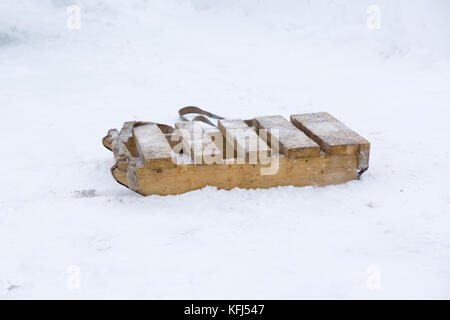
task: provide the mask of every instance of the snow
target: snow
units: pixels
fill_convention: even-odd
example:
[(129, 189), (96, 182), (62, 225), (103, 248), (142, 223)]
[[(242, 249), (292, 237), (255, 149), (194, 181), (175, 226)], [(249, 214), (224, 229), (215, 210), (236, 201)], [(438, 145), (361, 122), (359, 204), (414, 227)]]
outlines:
[[(450, 131), (448, 123), (450, 99), (449, 1), (349, 1), (190, 0), (140, 1), (31, 1), (3, 0), (0, 4), (0, 106), (2, 146), (0, 200), (0, 299), (41, 298), (236, 298), (342, 298), (347, 299), (450, 298)], [(225, 191), (208, 188), (176, 196), (142, 197), (117, 184), (109, 172), (114, 157), (100, 143), (109, 128), (120, 128), (125, 120), (142, 120), (171, 124), (177, 121), (177, 108), (194, 104), (225, 117), (247, 119), (257, 116), (327, 111), (371, 142), (370, 169), (359, 179), (339, 186)], [(67, 28), (67, 6), (75, 4), (81, 8), (81, 29)], [(377, 3), (381, 13), (380, 30), (368, 28), (366, 8)]]

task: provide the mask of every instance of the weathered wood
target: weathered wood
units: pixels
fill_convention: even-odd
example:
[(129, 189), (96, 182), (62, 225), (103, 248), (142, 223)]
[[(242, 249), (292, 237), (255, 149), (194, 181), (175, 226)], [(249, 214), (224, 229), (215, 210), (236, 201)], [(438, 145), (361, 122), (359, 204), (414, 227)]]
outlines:
[[(284, 157), (279, 158), (279, 169), (274, 175), (261, 175), (262, 164), (223, 164), (201, 165), (184, 164), (173, 168), (157, 170), (150, 170), (140, 167), (135, 168), (140, 187), (137, 192), (144, 195), (156, 194), (161, 195), (178, 194), (202, 188), (206, 186), (214, 186), (221, 189), (246, 188), (244, 189), (263, 188), (292, 185), (297, 186), (322, 186), (343, 183), (357, 178), (357, 155), (328, 155), (324, 154), (315, 158), (292, 159)], [(128, 185), (126, 172), (115, 167), (112, 171), (113, 175), (121, 184)]]
[(129, 139), (132, 135), (132, 131), (134, 126), (136, 123), (136, 121), (128, 121), (126, 122), (125, 122), (119, 134), (119, 141), (120, 139), (123, 143), (127, 143)]
[(222, 135), (217, 128), (209, 127), (205, 128), (199, 121), (189, 121), (187, 122), (179, 122), (175, 123), (175, 127), (177, 130), (177, 134), (181, 134), (184, 149), (191, 157), (195, 165), (196, 164), (204, 164), (221, 163), (223, 159), (222, 150), (220, 150), (218, 145), (211, 139), (222, 139)]
[(124, 143), (125, 144), (127, 144), (131, 135), (132, 129), (134, 125), (137, 122), (133, 121), (129, 121), (124, 123), (122, 128), (119, 133), (116, 129), (110, 129), (105, 137), (103, 137), (102, 142), (105, 147), (111, 151), (113, 150), (116, 139)]
[[(208, 186), (214, 186), (220, 189), (245, 188), (265, 188), (288, 185), (299, 186), (322, 186), (341, 183), (357, 178), (360, 171), (364, 171), (368, 166), (370, 143), (365, 140), (327, 113), (296, 115), (291, 116), (292, 126), (281, 116), (259, 117), (252, 121), (252, 127), (242, 120), (219, 120), (219, 128), (202, 127), (202, 135), (194, 136), (194, 124), (190, 122), (176, 124), (176, 131), (182, 129), (182, 141), (184, 148), (192, 152), (192, 156), (176, 152), (181, 140), (169, 142), (175, 133), (167, 125), (168, 131), (163, 133), (156, 123), (126, 122), (121, 131), (111, 130), (103, 140), (104, 145), (113, 151), (116, 162), (110, 171), (118, 182), (143, 195), (157, 194), (161, 195), (178, 194)], [(278, 143), (282, 154), (271, 154), (271, 149), (258, 135), (255, 130), (268, 129), (270, 138), (270, 131), (279, 128)], [(205, 161), (205, 156), (217, 155), (225, 146), (229, 154), (217, 157), (216, 161)], [(270, 163), (260, 163), (268, 158)], [(249, 143), (252, 138), (256, 144)]]
[(365, 171), (368, 167), (370, 148), (370, 143), (359, 135), (329, 114), (325, 112), (321, 112), (319, 113), (315, 113), (291, 115), (291, 122), (313, 140), (328, 154), (333, 155), (356, 154), (358, 155), (358, 168)]
[(111, 151), (113, 150), (113, 145), (115, 141), (118, 137), (119, 133), (117, 130), (118, 129), (110, 129), (107, 134), (107, 135), (102, 138), (102, 143), (104, 146), (106, 148)]
[(133, 129), (133, 137), (137, 147), (140, 156), (144, 164), (145, 168), (153, 169), (168, 168), (174, 167), (176, 165), (172, 160), (172, 150), (168, 142), (164, 133), (160, 129), (157, 124), (146, 124), (142, 125), (136, 126)]
[[(292, 158), (317, 157), (320, 155), (320, 149), (319, 145), (307, 136), (290, 122), (282, 116), (277, 115), (275, 116), (255, 117), (255, 124), (258, 129), (267, 129), (267, 141), (272, 149), (279, 146), (279, 151), (286, 156)], [(272, 145), (276, 143), (276, 146)]]
[(253, 163), (266, 161), (270, 156), (271, 151), (269, 146), (259, 137), (254, 129), (249, 127), (245, 122), (239, 119), (226, 119), (218, 121), (218, 128), (225, 137), (228, 144), (234, 147), (236, 159), (240, 162), (253, 162)]

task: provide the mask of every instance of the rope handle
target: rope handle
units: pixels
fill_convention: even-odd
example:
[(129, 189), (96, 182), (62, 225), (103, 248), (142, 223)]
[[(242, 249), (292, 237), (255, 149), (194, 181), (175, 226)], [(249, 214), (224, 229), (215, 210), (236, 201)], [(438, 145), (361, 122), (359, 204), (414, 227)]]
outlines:
[[(218, 127), (215, 124), (210, 121), (207, 117), (212, 118), (218, 120), (220, 120), (227, 119), (223, 117), (212, 113), (195, 106), (187, 106), (182, 108), (178, 110), (180, 120), (185, 121), (201, 121), (205, 123), (214, 127)], [(254, 126), (254, 122), (252, 118), (248, 120), (244, 120), (244, 121), (247, 125), (251, 127)], [(191, 120), (188, 119), (184, 116), (188, 114), (198, 114)]]
[(191, 120), (193, 121), (201, 121), (215, 127), (217, 126), (214, 124), (207, 118), (205, 116), (215, 119), (220, 120), (225, 119), (225, 118), (212, 113), (195, 106), (188, 106), (181, 108), (178, 112), (181, 121), (190, 121), (185, 116), (185, 115), (190, 114), (196, 114), (198, 115)]

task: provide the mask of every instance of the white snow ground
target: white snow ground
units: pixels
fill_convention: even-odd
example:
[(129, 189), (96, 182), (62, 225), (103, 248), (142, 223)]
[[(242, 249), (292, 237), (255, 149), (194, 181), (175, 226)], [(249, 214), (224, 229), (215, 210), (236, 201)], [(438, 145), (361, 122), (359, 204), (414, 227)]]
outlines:
[[(450, 127), (450, 41), (449, 3), (445, 1), (256, 1), (124, 1), (78, 0), (31, 1), (1, 0), (0, 9), (0, 133), (2, 137), (0, 203), (0, 299), (41, 298), (345, 298), (450, 298)], [(125, 120), (146, 120), (174, 124), (178, 108), (186, 105), (197, 105), (225, 116), (248, 118), (253, 116), (328, 111), (373, 143), (369, 170), (360, 181), (322, 188), (281, 187), (263, 190), (219, 191), (207, 188), (177, 196), (140, 197), (115, 182), (109, 170), (113, 163), (112, 154), (100, 144), (108, 128), (119, 128)], [(66, 6), (74, 4), (81, 8), (81, 30), (66, 28)], [(382, 12), (380, 30), (367, 28), (367, 6), (376, 3)]]

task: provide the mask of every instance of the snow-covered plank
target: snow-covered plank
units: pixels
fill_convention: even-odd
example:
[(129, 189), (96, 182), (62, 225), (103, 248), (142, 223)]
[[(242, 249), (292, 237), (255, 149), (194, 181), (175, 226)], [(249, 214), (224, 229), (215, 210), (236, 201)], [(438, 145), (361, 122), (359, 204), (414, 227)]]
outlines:
[(250, 127), (243, 121), (239, 119), (224, 119), (218, 121), (218, 128), (225, 137), (227, 142), (227, 146), (230, 145), (234, 146), (236, 158), (240, 161), (245, 161), (254, 162), (267, 160), (271, 154), (271, 149), (258, 135), (254, 129)]
[(353, 154), (358, 154), (358, 168), (364, 170), (368, 168), (369, 155), (370, 151), (370, 143), (355, 132), (347, 127), (337, 119), (325, 112), (321, 112), (319, 113), (315, 113), (291, 115), (291, 122), (308, 136), (320, 145), (321, 148), (328, 154), (334, 155)]
[(164, 134), (158, 126), (157, 124), (144, 124), (146, 125), (135, 126), (133, 129), (133, 135), (137, 148), (146, 168), (154, 169), (167, 168), (175, 167), (175, 164), (172, 160), (172, 150), (169, 143)]
[(213, 140), (214, 139), (222, 140), (223, 138), (221, 133), (217, 128), (209, 127), (205, 127), (200, 121), (190, 121), (186, 122), (179, 122), (175, 123), (175, 128), (177, 129), (177, 133), (181, 135), (184, 151), (190, 155), (195, 165), (196, 164), (203, 164), (222, 163), (223, 156), (222, 152)]
[(123, 143), (127, 143), (129, 138), (132, 136), (132, 130), (136, 122), (134, 121), (129, 121), (125, 122), (119, 134), (119, 140), (123, 142)]
[(293, 158), (314, 157), (318, 157), (320, 154), (320, 149), (319, 145), (294, 126), (290, 121), (279, 115), (272, 116), (256, 117), (255, 124), (258, 129), (267, 129), (267, 141), (273, 151), (278, 146), (281, 153), (288, 157)]

